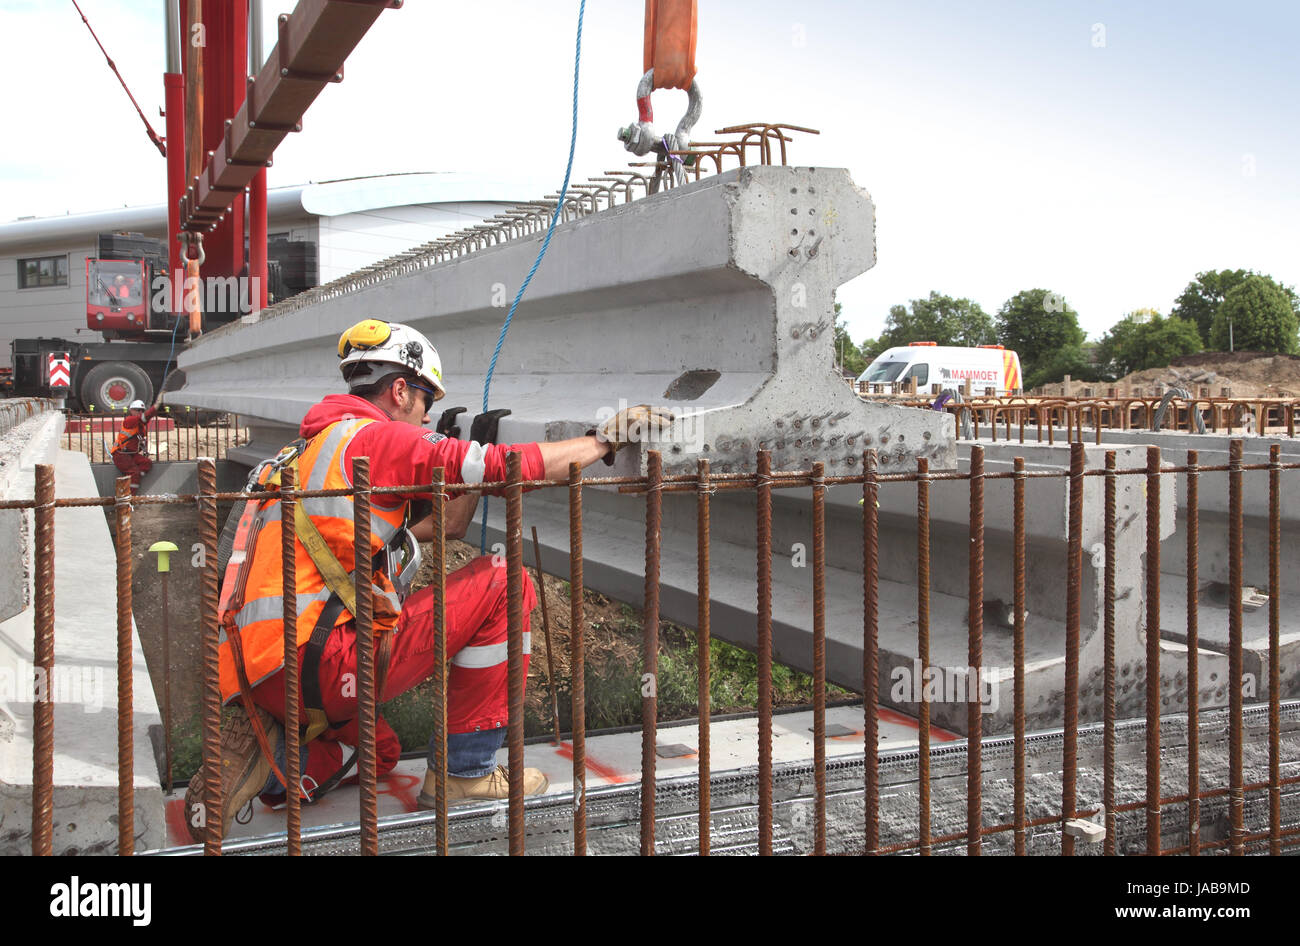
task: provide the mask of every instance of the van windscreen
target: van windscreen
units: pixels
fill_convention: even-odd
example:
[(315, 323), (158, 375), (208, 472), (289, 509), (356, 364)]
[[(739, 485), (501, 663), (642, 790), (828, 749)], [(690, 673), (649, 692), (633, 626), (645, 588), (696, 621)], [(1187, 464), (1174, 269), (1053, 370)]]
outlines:
[(906, 366), (908, 362), (899, 360), (874, 363), (868, 370), (864, 380), (869, 383), (890, 383), (896, 381)]

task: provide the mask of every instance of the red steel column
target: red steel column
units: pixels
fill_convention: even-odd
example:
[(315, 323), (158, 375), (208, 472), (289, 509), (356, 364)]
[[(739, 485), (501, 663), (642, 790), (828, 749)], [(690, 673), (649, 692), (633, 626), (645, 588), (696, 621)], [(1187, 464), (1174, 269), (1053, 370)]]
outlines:
[(249, 259), (249, 276), (256, 281), (257, 291), (255, 297), (250, 299), (252, 309), (256, 311), (265, 308), (268, 300), (267, 289), (267, 172), (263, 168), (254, 178), (250, 185), (248, 201)]
[[(168, 278), (174, 281), (183, 267), (181, 256), (182, 250), (178, 237), (180, 227), (179, 202), (185, 193), (186, 187), (184, 112), (185, 90), (184, 76), (176, 73), (164, 73), (167, 158), (167, 191), (168, 223), (167, 241), (168, 249)], [(175, 288), (169, 298), (169, 308), (175, 308)]]

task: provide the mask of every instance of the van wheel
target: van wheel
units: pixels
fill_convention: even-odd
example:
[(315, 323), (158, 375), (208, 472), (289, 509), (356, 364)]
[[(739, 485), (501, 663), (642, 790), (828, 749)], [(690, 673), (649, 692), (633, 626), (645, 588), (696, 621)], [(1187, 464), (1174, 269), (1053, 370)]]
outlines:
[(93, 366), (81, 384), (80, 397), (83, 407), (97, 412), (110, 413), (124, 411), (132, 401), (137, 400), (150, 404), (154, 396), (153, 386), (146, 372), (137, 365), (127, 362), (107, 362)]

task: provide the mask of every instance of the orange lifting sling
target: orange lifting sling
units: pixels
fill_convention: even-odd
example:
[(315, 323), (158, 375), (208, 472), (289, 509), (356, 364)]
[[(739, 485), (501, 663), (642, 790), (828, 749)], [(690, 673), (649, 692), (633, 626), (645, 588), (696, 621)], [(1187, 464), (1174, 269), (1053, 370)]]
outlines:
[(697, 33), (697, 0), (646, 0), (645, 13), (644, 58), (643, 72), (654, 69), (653, 89), (668, 88), (688, 90), (696, 74), (695, 57)]

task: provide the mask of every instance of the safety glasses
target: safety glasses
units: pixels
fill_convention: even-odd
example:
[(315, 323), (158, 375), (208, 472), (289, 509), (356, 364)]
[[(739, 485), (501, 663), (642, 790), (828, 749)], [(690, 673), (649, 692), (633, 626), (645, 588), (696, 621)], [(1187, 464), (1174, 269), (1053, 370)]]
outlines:
[(423, 392), (427, 396), (425, 399), (425, 413), (431, 410), (434, 403), (440, 395), (434, 390), (407, 380), (406, 382), (407, 386)]
[(338, 348), (338, 357), (343, 358), (353, 351), (370, 349), (383, 345), (391, 336), (391, 329), (388, 323), (373, 319), (368, 319), (355, 324), (340, 336)]

